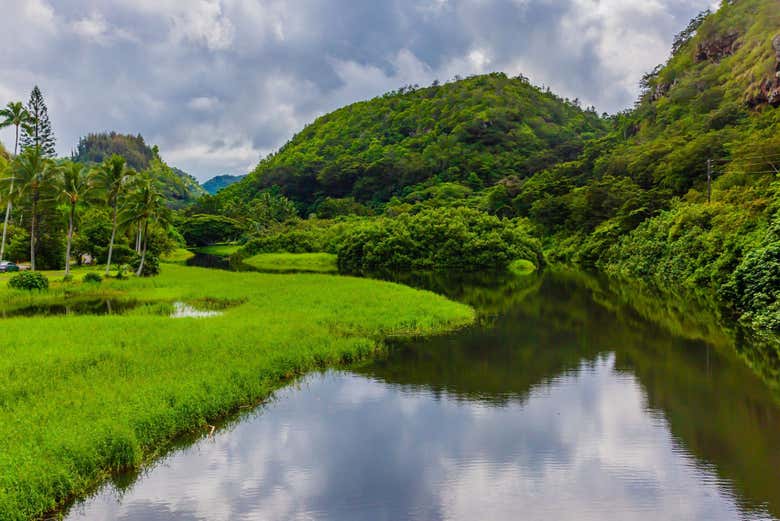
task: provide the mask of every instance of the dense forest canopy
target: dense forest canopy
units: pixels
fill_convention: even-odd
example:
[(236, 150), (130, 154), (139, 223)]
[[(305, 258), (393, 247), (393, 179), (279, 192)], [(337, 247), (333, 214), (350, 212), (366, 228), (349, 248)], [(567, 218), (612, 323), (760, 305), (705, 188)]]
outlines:
[[(350, 105), (316, 120), (273, 155), (263, 160), (244, 180), (198, 202), (194, 214), (219, 214), (249, 223), (258, 196), (290, 198), (302, 217), (394, 217), (438, 207), (468, 207), (501, 217), (528, 219), (542, 239), (548, 259), (592, 266), (617, 274), (680, 287), (716, 289), (723, 300), (763, 322), (780, 324), (777, 305), (780, 271), (764, 267), (757, 280), (747, 280), (745, 264), (769, 266), (777, 240), (778, 165), (780, 161), (780, 35), (776, 0), (725, 1), (717, 12), (701, 12), (675, 38), (670, 59), (641, 78), (641, 94), (634, 108), (612, 116), (602, 116), (532, 85), (524, 77), (510, 78), (498, 73), (423, 88), (407, 87), (375, 99)], [(766, 262), (758, 264), (751, 255), (759, 255)]]
[(487, 186), (510, 174), (529, 176), (559, 162), (577, 158), (587, 140), (604, 134), (607, 127), (595, 112), (583, 110), (576, 102), (569, 102), (533, 86), (523, 77), (509, 78), (500, 72), (425, 88), (407, 87), (372, 100), (353, 104), (320, 118), (301, 132), (275, 154), (262, 161), (246, 179), (220, 193), (221, 200), (239, 199), (245, 201), (273, 186), (280, 187), (281, 193), (299, 203), (304, 213), (313, 212), (324, 199), (350, 197), (362, 203), (375, 206), (420, 186), (454, 181), (477, 189)]
[(246, 176), (242, 175), (233, 175), (225, 174), (216, 176), (203, 183), (202, 184), (203, 189), (210, 194), (213, 195), (225, 188), (241, 180)]

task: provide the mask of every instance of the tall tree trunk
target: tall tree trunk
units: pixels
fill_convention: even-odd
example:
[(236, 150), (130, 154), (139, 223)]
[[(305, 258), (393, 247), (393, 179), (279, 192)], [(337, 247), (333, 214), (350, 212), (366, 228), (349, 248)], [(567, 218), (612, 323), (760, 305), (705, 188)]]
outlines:
[(36, 235), (37, 213), (38, 189), (34, 189), (33, 193), (32, 210), (30, 242), (30, 253), (31, 271), (36, 271), (36, 261), (35, 257), (36, 243)]
[[(2, 237), (0, 241), (0, 261), (4, 259), (6, 239), (7, 237), (7, 229), (11, 214), (12, 208), (12, 204), (10, 200), (7, 204), (3, 226)], [(19, 127), (17, 124), (16, 129), (14, 155), (16, 158), (18, 151), (19, 131)], [(14, 180), (12, 177), (9, 195), (13, 195), (14, 184)]]
[[(7, 230), (12, 208), (12, 203), (9, 201), (7, 204), (3, 226), (2, 234), (2, 238), (0, 241), (0, 260), (4, 259), (6, 239), (7, 237)], [(12, 179), (11, 188), (9, 193), (13, 193), (13, 181)]]
[(142, 275), (144, 266), (146, 253), (147, 249), (148, 229), (148, 217), (144, 223), (143, 237), (143, 241), (141, 257), (138, 269), (136, 275), (140, 277)]
[(135, 250), (137, 254), (141, 254), (142, 242), (142, 223), (140, 222), (139, 221), (137, 229), (136, 244)]
[(70, 273), (72, 240), (74, 227), (75, 205), (74, 203), (71, 203), (71, 207), (69, 217), (67, 240), (65, 262), (65, 274), (67, 277)]
[(113, 210), (112, 231), (107, 259), (105, 274), (107, 276), (109, 275), (111, 263), (113, 249), (115, 238), (116, 231), (117, 227), (117, 202), (115, 199), (113, 206)]

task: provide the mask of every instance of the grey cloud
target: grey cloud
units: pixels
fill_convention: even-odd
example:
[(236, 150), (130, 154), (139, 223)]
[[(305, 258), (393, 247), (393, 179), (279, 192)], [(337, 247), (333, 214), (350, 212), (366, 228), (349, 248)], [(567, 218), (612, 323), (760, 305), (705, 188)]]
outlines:
[[(7, 51), (0, 55), (0, 102), (26, 98), (33, 84), (39, 84), (46, 95), (61, 154), (68, 154), (83, 134), (104, 129), (143, 134), (149, 142), (158, 144), (168, 161), (203, 179), (222, 172), (244, 173), (263, 155), (276, 149), (315, 117), (342, 105), (381, 94), (407, 83), (425, 83), (496, 70), (529, 76), (535, 83), (548, 85), (557, 92), (611, 112), (626, 108), (635, 99), (639, 75), (664, 59), (673, 35), (697, 12), (711, 4), (711, 0), (479, 0), (389, 0), (381, 2), (356, 2), (352, 0), (194, 0), (185, 4), (176, 0), (28, 0), (24, 2), (0, 0), (5, 16), (0, 21), (0, 45)], [(8, 145), (12, 134), (3, 130), (0, 137)]]

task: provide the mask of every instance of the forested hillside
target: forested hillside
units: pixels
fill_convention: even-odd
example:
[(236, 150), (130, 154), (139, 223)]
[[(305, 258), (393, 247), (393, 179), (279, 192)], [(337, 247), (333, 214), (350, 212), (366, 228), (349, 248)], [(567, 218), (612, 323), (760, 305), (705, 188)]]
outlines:
[(300, 204), (305, 213), (317, 211), (318, 204), (328, 198), (351, 198), (361, 203), (376, 206), (416, 188), (451, 182), (477, 189), (492, 185), (501, 178), (514, 173), (530, 175), (559, 162), (577, 158), (587, 140), (602, 135), (607, 128), (595, 112), (582, 110), (576, 103), (566, 101), (533, 86), (524, 78), (510, 78), (498, 73), (425, 88), (407, 87), (372, 100), (353, 104), (320, 118), (301, 132), (275, 154), (261, 162), (245, 180), (230, 187), (220, 194), (223, 201), (234, 199), (246, 201), (271, 186), (278, 186), (283, 194)]
[(225, 175), (219, 175), (212, 178), (205, 182), (201, 185), (204, 190), (210, 194), (213, 195), (225, 188), (243, 179), (246, 176), (223, 174)]
[[(129, 167), (138, 172), (148, 169), (155, 156), (155, 151), (147, 145), (142, 135), (128, 135), (111, 132), (105, 133), (90, 134), (80, 140), (73, 154), (73, 161), (88, 164), (98, 164), (115, 154), (125, 158)], [(193, 202), (206, 193), (194, 178), (185, 172), (177, 168), (171, 168), (156, 169), (157, 179), (160, 183), (164, 194), (172, 208), (180, 208), (185, 205)]]
[[(526, 79), (494, 74), (423, 88), (405, 88), (376, 99), (349, 106), (316, 120), (274, 155), (262, 161), (246, 179), (193, 206), (191, 213), (224, 215), (244, 224), (249, 236), (276, 233), (254, 210), (293, 201), (301, 218), (392, 219), (441, 207), (464, 207), (515, 220), (541, 240), (548, 261), (572, 263), (674, 289), (703, 290), (717, 295), (726, 308), (759, 326), (780, 330), (780, 224), (777, 175), (780, 168), (780, 6), (775, 0), (726, 1), (717, 12), (698, 15), (675, 38), (670, 59), (641, 79), (642, 94), (632, 109), (604, 118), (532, 85)], [(333, 251), (350, 251), (352, 241), (365, 242), (365, 232), (345, 234), (341, 223), (336, 234), (320, 231), (323, 236), (338, 238), (324, 246)], [(326, 228), (332, 224), (314, 221), (305, 230)], [(291, 244), (289, 239), (276, 238), (267, 244)], [(392, 240), (409, 240), (404, 233)]]

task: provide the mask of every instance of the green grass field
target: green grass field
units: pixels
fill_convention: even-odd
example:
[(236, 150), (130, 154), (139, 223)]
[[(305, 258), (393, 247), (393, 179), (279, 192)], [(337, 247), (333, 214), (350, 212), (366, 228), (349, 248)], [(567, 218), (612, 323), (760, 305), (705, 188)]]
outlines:
[[(345, 363), (366, 357), (382, 349), (382, 340), (395, 335), (429, 335), (461, 327), (474, 321), (474, 310), (431, 293), (374, 280), (318, 275), (280, 275), (218, 271), (165, 264), (162, 276), (148, 279), (108, 280), (96, 287), (78, 282), (67, 285), (73, 295), (111, 295), (169, 303), (173, 301), (203, 302), (207, 299), (221, 299), (238, 304), (216, 317), (175, 319), (155, 314), (133, 313), (129, 315), (13, 318), (0, 321), (0, 513), (3, 520), (27, 519), (42, 515), (67, 499), (87, 493), (112, 472), (142, 465), (158, 455), (178, 436), (186, 432), (205, 432), (207, 424), (245, 405), (253, 405), (292, 378), (314, 368)], [(7, 274), (0, 276), (0, 302), (14, 302), (23, 295), (6, 287)], [(66, 291), (57, 283), (48, 293), (24, 295), (29, 301), (52, 299)]]
[(327, 273), (334, 273), (338, 271), (336, 255), (325, 253), (303, 253), (299, 254), (283, 253), (268, 253), (266, 254), (260, 254), (241, 260), (245, 263), (262, 271), (274, 272), (272, 271), (287, 272), (293, 271)]

